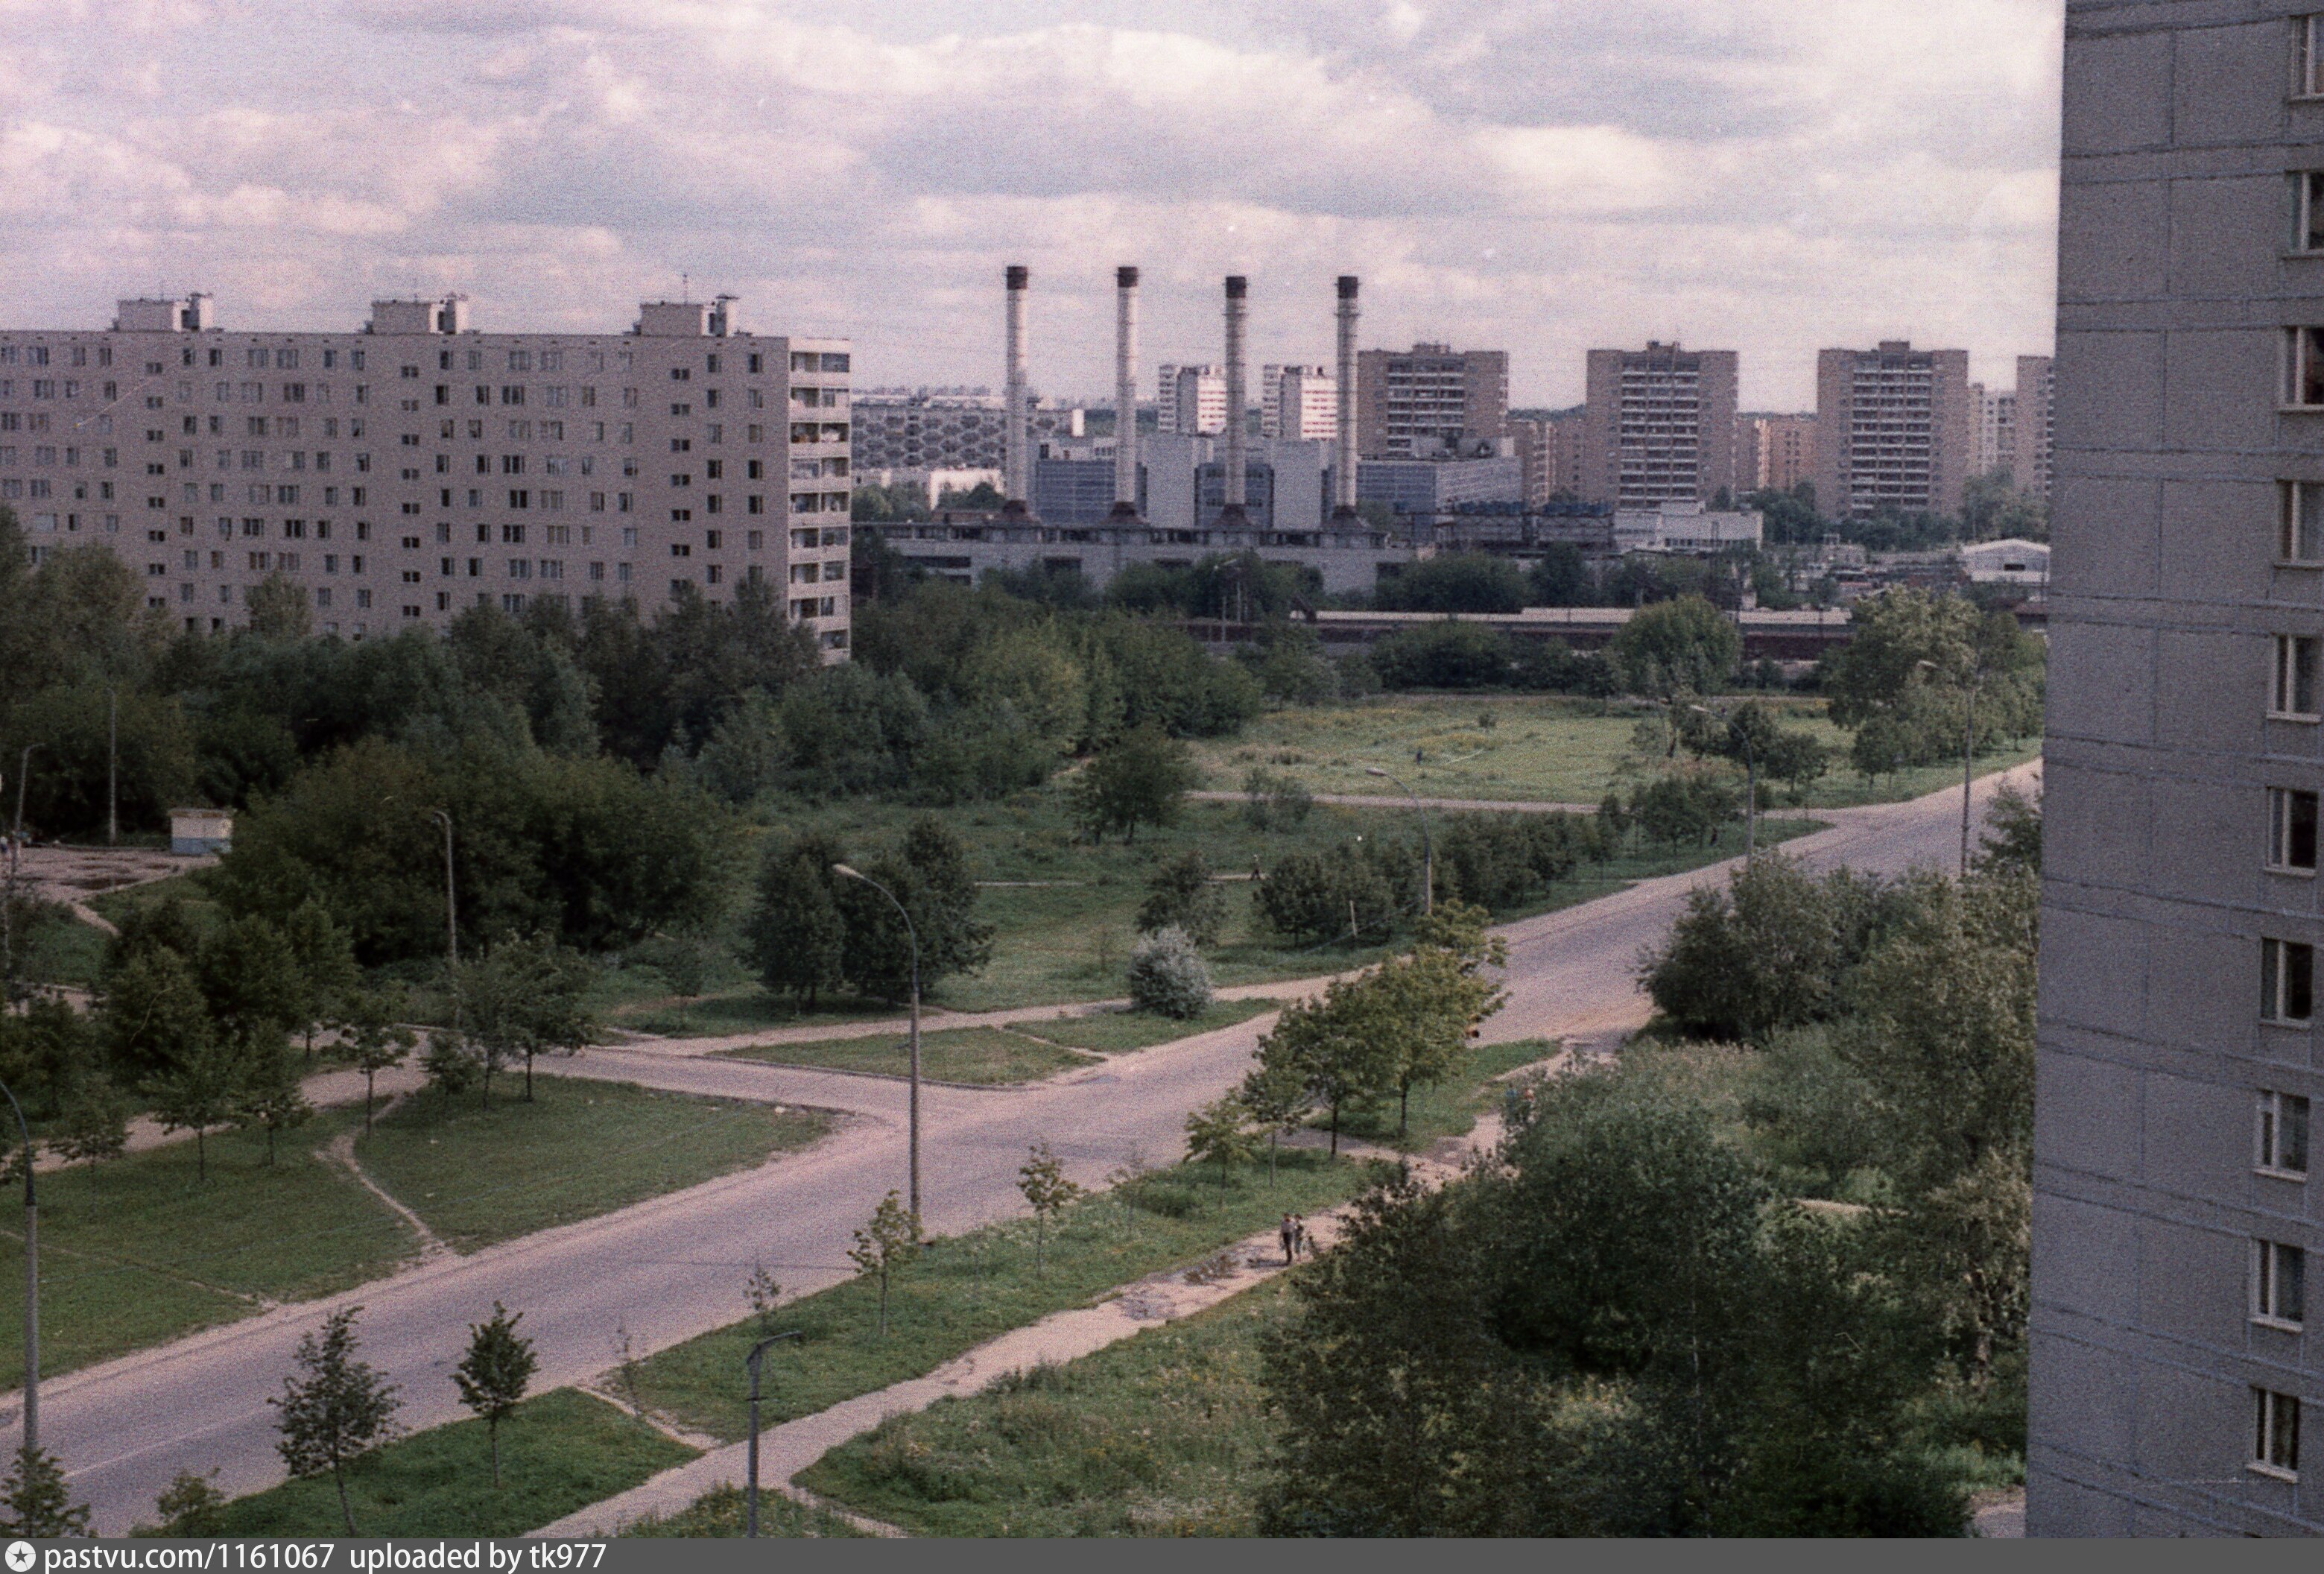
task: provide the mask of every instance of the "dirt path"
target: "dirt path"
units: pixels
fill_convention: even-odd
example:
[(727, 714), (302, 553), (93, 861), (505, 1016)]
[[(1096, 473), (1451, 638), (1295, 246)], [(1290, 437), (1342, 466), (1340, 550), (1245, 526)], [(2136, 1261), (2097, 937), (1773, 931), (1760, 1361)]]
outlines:
[[(412, 1232), (419, 1244), (420, 1263), (453, 1255), (453, 1249), (436, 1234), (418, 1214), (374, 1180), (362, 1167), (354, 1151), (359, 1132), (350, 1128), (317, 1151), (318, 1156), (346, 1170), (359, 1184), (400, 1218)], [(377, 1109), (374, 1119), (388, 1115), (409, 1096), (407, 1091), (398, 1091)]]

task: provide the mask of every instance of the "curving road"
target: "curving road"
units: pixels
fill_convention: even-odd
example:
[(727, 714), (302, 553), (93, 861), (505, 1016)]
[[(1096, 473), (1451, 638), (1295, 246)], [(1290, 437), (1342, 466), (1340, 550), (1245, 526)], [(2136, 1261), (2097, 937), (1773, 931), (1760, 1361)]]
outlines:
[[(812, 1151), (616, 1213), (460, 1258), (438, 1260), (332, 1301), (287, 1308), (52, 1381), (42, 1388), (43, 1443), (60, 1456), (103, 1534), (124, 1532), (178, 1470), (213, 1471), (229, 1495), (256, 1490), (281, 1477), (271, 1408), (297, 1340), (335, 1305), (361, 1301), (366, 1356), (403, 1386), (407, 1424), (430, 1426), (462, 1415), (448, 1375), (469, 1324), (498, 1300), (523, 1310), (540, 1357), (539, 1389), (572, 1383), (607, 1368), (619, 1328), (644, 1355), (742, 1317), (743, 1280), (754, 1260), (764, 1260), (792, 1292), (813, 1291), (846, 1276), (844, 1245), (881, 1195), (903, 1181), (901, 1089), (891, 1082), (626, 1046), (592, 1052), (565, 1069), (578, 1074), (853, 1111), (839, 1134)], [(928, 1090), (924, 1159), (929, 1228), (948, 1235), (1019, 1210), (1015, 1172), (1030, 1141), (1047, 1137), (1081, 1182), (1095, 1185), (1128, 1159), (1167, 1162), (1181, 1152), (1183, 1115), (1240, 1079), (1266, 1017), (1126, 1057), (1026, 1090)], [(1724, 878), (1724, 866), (1644, 884), (1594, 903), (1508, 926), (1509, 1005), (1487, 1028), (1493, 1039), (1599, 1034), (1644, 1020), (1632, 974), (1638, 949), (1659, 937), (1693, 884)], [(1915, 862), (1949, 866), (1957, 855), (1959, 791), (1900, 805), (1827, 813), (1834, 827), (1786, 847), (1812, 864), (1895, 872)]]

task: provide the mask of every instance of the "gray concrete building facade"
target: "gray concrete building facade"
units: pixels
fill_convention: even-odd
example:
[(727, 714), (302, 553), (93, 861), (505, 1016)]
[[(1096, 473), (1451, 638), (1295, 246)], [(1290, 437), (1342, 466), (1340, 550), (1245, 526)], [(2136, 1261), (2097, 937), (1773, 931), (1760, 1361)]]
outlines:
[(2034, 1184), (2028, 1532), (2034, 1534), (2311, 1534), (2324, 1530), (2324, 1347), (2308, 1341), (2319, 1207), (2309, 1126), (2319, 1077), (2313, 958), (2324, 934), (2316, 828), (2324, 764), (2317, 658), (2324, 626), (2324, 257), (2296, 227), (2303, 192), (2324, 169), (2324, 88), (2302, 7), (2238, 0), (2070, 0), (2066, 13), (2061, 255), (2052, 497), (2053, 542)]
[(1915, 349), (1907, 340), (1884, 341), (1870, 350), (1825, 349), (1819, 352), (1815, 472), (1818, 504), (1829, 515), (1861, 518), (1884, 512), (1958, 514), (1964, 486), (1978, 460), (1978, 418), (1970, 393), (1965, 349)]
[(377, 301), (360, 332), (229, 331), (214, 323), (207, 297), (123, 301), (109, 329), (0, 330), (0, 502), (16, 512), (36, 567), (61, 546), (102, 545), (137, 569), (151, 608), (195, 631), (242, 623), (252, 588), (278, 574), (309, 593), (318, 631), (354, 639), (444, 623), (479, 603), (514, 611), (539, 597), (632, 599), (650, 613), (687, 590), (721, 601), (746, 580), (771, 584), (833, 661), (847, 651), (851, 353), (847, 340), (752, 336), (734, 326), (728, 301), (644, 303), (628, 333), (480, 333), (470, 327), (466, 298)]
[(1587, 353), (1580, 496), (1628, 508), (1649, 508), (1664, 501), (1710, 501), (1722, 489), (1749, 485), (1749, 476), (1738, 472), (1737, 455), (1738, 353), (1731, 351), (1683, 349), (1679, 344), (1651, 342), (1642, 350), (1593, 349)]

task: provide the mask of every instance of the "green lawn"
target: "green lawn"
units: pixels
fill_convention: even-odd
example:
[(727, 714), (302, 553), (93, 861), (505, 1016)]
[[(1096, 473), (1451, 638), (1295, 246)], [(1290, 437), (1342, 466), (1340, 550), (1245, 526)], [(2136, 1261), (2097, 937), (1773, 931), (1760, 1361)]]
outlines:
[(1261, 1380), (1260, 1338), (1293, 1313), (1285, 1279), (1277, 1278), (1193, 1317), (1156, 1329), (1063, 1366), (1038, 1369), (971, 1396), (944, 1399), (922, 1413), (896, 1417), (826, 1455), (798, 1478), (815, 1492), (921, 1536), (1251, 1535), (1276, 1434)]
[(1102, 1052), (1123, 1052), (1143, 1049), (1231, 1026), (1277, 1007), (1276, 1001), (1261, 1000), (1216, 1001), (1199, 1016), (1183, 1021), (1148, 1013), (1129, 1010), (1108, 1010), (1091, 1014), (1017, 1023), (1014, 1030), (1056, 1043)]
[[(1401, 797), (1401, 788), (1365, 773), (1368, 766), (1391, 770), (1422, 797), (1597, 803), (1610, 787), (1636, 780), (1646, 764), (1633, 744), (1641, 723), (1661, 726), (1661, 708), (1636, 701), (1615, 702), (1603, 715), (1596, 702), (1542, 697), (1505, 696), (1397, 696), (1325, 707), (1276, 710), (1255, 720), (1237, 737), (1198, 744), (1195, 750), (1213, 788), (1234, 791), (1255, 767), (1294, 777), (1315, 792)], [(1833, 747), (1838, 758), (1802, 801), (1806, 807), (1831, 807), (1907, 799), (1960, 781), (1959, 764), (1917, 768), (1868, 783), (1845, 763), (1852, 736), (1827, 721), (1820, 699), (1780, 698), (1768, 701), (1784, 712), (1784, 720)], [(2037, 739), (2028, 747), (1979, 760), (1980, 773), (2038, 756)]]
[[(360, 1110), (327, 1111), (281, 1139), (277, 1163), (268, 1166), (263, 1135), (232, 1131), (208, 1137), (208, 1180), (198, 1178), (195, 1143), (181, 1142), (42, 1178), (42, 1371), (51, 1376), (257, 1312), (269, 1303), (311, 1300), (383, 1276), (413, 1258), (418, 1245), (408, 1227), (340, 1168), (316, 1156), (336, 1135), (361, 1128)], [(463, 1250), (598, 1214), (748, 1166), (817, 1138), (826, 1127), (821, 1115), (659, 1093), (622, 1085), (541, 1077), (536, 1104), (498, 1100), (488, 1116), (470, 1095), (446, 1109), (433, 1094), (410, 1101), (357, 1144), (366, 1171)], [(0, 1317), (0, 1389), (21, 1383), (21, 1319)], [(0, 1275), (22, 1282), (21, 1229), (0, 1229)]]
[[(740, 1486), (718, 1486), (679, 1513), (669, 1516), (650, 1515), (632, 1523), (621, 1534), (633, 1538), (738, 1539), (743, 1536), (747, 1522), (745, 1496)], [(761, 1483), (759, 1534), (766, 1538), (859, 1538), (866, 1534), (840, 1516), (799, 1504)]]
[[(1222, 1206), (1213, 1170), (1163, 1171), (1136, 1188), (1145, 1206), (1127, 1207), (1119, 1193), (1091, 1199), (1073, 1208), (1048, 1234), (1043, 1273), (1034, 1273), (1035, 1231), (1030, 1219), (1010, 1221), (941, 1241), (898, 1275), (891, 1288), (889, 1336), (876, 1337), (876, 1288), (859, 1279), (788, 1303), (774, 1315), (776, 1329), (803, 1329), (805, 1338), (770, 1350), (763, 1365), (762, 1424), (771, 1425), (922, 1374), (991, 1338), (1153, 1273), (1204, 1257), (1220, 1246), (1269, 1227), (1285, 1211), (1316, 1212), (1356, 1193), (1374, 1173), (1373, 1166), (1286, 1150), (1271, 1189), (1263, 1162), (1235, 1170)], [(749, 1320), (664, 1350), (641, 1364), (644, 1403), (691, 1429), (731, 1440), (744, 1436), (747, 1421), (742, 1359), (760, 1332)]]
[[(481, 1420), (468, 1420), (413, 1433), (359, 1458), (349, 1469), (347, 1486), (357, 1533), (366, 1536), (511, 1536), (542, 1526), (696, 1457), (696, 1453), (608, 1403), (572, 1389), (558, 1389), (528, 1399), (501, 1424), (501, 1486), (493, 1485), (487, 1430)], [(336, 1486), (328, 1475), (288, 1482), (227, 1505), (224, 1534), (239, 1537), (324, 1536), (346, 1533)]]
[(604, 1213), (761, 1163), (773, 1155), (806, 1145), (828, 1130), (828, 1117), (816, 1112), (653, 1090), (632, 1085), (536, 1074), (536, 1101), (522, 1101), (521, 1078), (501, 1082), (489, 1112), (474, 1094), (446, 1103), (438, 1094), (418, 1094), (358, 1143), (358, 1155), (368, 1173), (457, 1249), (466, 1251)]
[[(1414, 1089), (1410, 1101), (1406, 1146), (1419, 1150), (1445, 1136), (1464, 1134), (1471, 1129), (1479, 1115), (1497, 1107), (1502, 1096), (1501, 1087), (1490, 1079), (1556, 1053), (1557, 1046), (1553, 1041), (1534, 1039), (1505, 1042), (1471, 1044), (1460, 1069), (1443, 1082)], [(1397, 1138), (1397, 1106), (1392, 1098), (1379, 1105), (1342, 1111), (1342, 1135), (1393, 1143)]]
[[(1243, 874), (1256, 858), (1268, 867), (1291, 852), (1321, 847), (1362, 833), (1418, 838), (1410, 810), (1389, 799), (1377, 808), (1319, 805), (1302, 828), (1262, 833), (1250, 829), (1235, 803), (1188, 802), (1176, 827), (1142, 829), (1134, 846), (1113, 839), (1095, 847), (1075, 838), (1054, 786), (1006, 801), (934, 811), (964, 839), (974, 877), (986, 882), (1052, 882), (989, 885), (979, 893), (978, 916), (995, 930), (992, 961), (976, 977), (944, 978), (928, 991), (928, 1004), (955, 1010), (982, 1011), (1118, 997), (1125, 994), (1127, 961), (1148, 880), (1157, 862), (1189, 848), (1200, 848), (1217, 871)], [(1205, 954), (1215, 984), (1222, 987), (1310, 977), (1376, 961), (1388, 947), (1285, 942), (1260, 924), (1245, 882), (1226, 884), (1228, 922), (1221, 942)], [(902, 1014), (894, 1002), (825, 1001), (805, 1016), (745, 981), (690, 1007), (687, 1032), (697, 1035)], [(1629, 881), (1680, 872), (1740, 854), (1742, 828), (1732, 824), (1713, 847), (1651, 851), (1583, 868), (1544, 900), (1499, 918), (1520, 917), (1607, 894)], [(853, 801), (847, 806), (799, 806), (778, 816), (783, 826), (835, 832), (859, 854), (893, 840), (919, 809)], [(675, 1013), (648, 969), (631, 968), (603, 1002), (609, 1021), (623, 1029), (674, 1031)], [(1769, 846), (1820, 827), (1803, 818), (1763, 818), (1761, 842)]]
[(26, 933), (17, 934), (18, 976), (24, 983), (84, 988), (93, 986), (101, 967), (106, 938), (102, 931), (75, 917), (61, 906), (45, 909)]
[[(981, 1026), (923, 1032), (921, 1038), (921, 1071), (928, 1079), (977, 1084), (1013, 1084), (1037, 1080), (1072, 1068), (1097, 1063), (1092, 1057), (1004, 1028)], [(908, 1074), (909, 1059), (908, 1036), (870, 1035), (806, 1042), (782, 1042), (722, 1051), (726, 1056), (779, 1063), (813, 1066), (900, 1077)]]

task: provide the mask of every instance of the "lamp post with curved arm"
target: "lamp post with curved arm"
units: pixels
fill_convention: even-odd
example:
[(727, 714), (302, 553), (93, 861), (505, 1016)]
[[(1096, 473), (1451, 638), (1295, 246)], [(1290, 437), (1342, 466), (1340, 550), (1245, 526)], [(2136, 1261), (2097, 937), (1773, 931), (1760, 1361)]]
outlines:
[(1388, 780), (1406, 793), (1419, 819), (1424, 838), (1424, 913), (1433, 913), (1433, 838), (1426, 812), (1414, 789), (1383, 767), (1369, 766), (1364, 768), (1368, 775)]
[(831, 866), (835, 874), (862, 882), (882, 893), (895, 908), (905, 925), (910, 945), (911, 962), (908, 1073), (908, 1208), (916, 1222), (920, 1217), (920, 963), (917, 932), (905, 906), (887, 886), (843, 862)]
[(37, 1200), (33, 1148), (27, 1124), (17, 1098), (5, 1082), (0, 1082), (0, 1095), (5, 1095), (14, 1113), (23, 1145), (25, 1213), (26, 1295), (24, 1317), (24, 1393), (23, 1449), (28, 1452), (38, 1447), (39, 1408), (38, 1387), (40, 1365), (39, 1340)]

